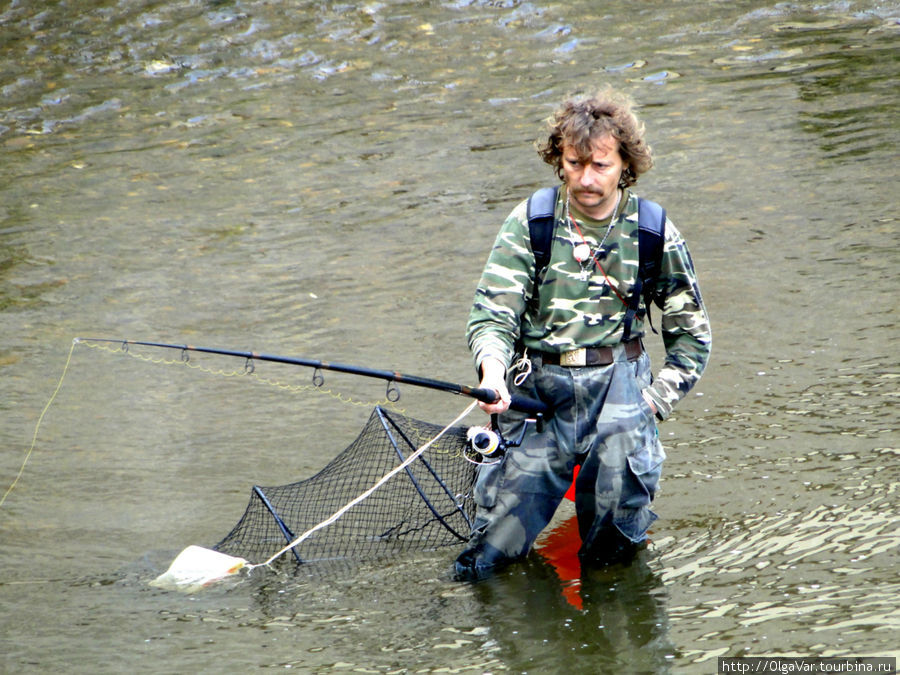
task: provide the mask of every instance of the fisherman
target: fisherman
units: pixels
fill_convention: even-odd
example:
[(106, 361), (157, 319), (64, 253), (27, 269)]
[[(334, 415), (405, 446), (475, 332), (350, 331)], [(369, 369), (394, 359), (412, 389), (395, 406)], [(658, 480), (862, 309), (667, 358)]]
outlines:
[[(657, 421), (667, 419), (676, 403), (694, 387), (708, 362), (711, 344), (710, 326), (687, 245), (675, 226), (655, 203), (660, 256), (654, 276), (639, 284), (639, 261), (652, 253), (638, 248), (639, 216), (651, 220), (631, 186), (654, 164), (642, 127), (627, 97), (608, 88), (592, 96), (576, 96), (564, 101), (548, 121), (549, 136), (537, 146), (539, 154), (562, 181), (552, 199), (552, 241), (546, 266), (536, 260), (537, 243), (526, 199), (513, 209), (499, 232), (478, 286), (467, 326), (467, 338), (483, 387), (498, 392), (498, 402), (479, 405), (496, 420), (505, 439), (522, 439), (520, 446), (510, 447), (499, 462), (481, 464), (474, 492), (477, 511), (469, 544), (456, 561), (456, 578), (476, 579), (528, 553), (538, 535), (548, 524), (579, 469), (575, 483), (575, 503), (581, 539), (580, 560), (586, 566), (628, 561), (646, 543), (648, 527), (658, 518), (650, 509), (666, 454), (658, 438)], [(654, 380), (642, 340), (648, 328), (651, 297), (662, 311), (657, 321), (666, 350), (666, 361)], [(540, 425), (526, 423), (527, 414), (509, 409), (510, 392), (546, 402), (556, 412)]]

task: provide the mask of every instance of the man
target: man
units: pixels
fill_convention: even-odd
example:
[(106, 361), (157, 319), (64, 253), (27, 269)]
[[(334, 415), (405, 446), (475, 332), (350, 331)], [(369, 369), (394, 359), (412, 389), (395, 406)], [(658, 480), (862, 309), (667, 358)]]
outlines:
[[(662, 215), (664, 237), (658, 275), (646, 282), (662, 313), (658, 320), (667, 358), (654, 381), (641, 339), (649, 322), (649, 306), (639, 288), (638, 197), (629, 189), (652, 165), (651, 154), (629, 100), (608, 89), (594, 96), (567, 99), (548, 121), (549, 135), (538, 152), (562, 180), (553, 210), (549, 261), (539, 270), (525, 200), (512, 211), (498, 235), (479, 284), (469, 318), (467, 337), (483, 387), (497, 391), (500, 400), (480, 407), (497, 418), (506, 439), (518, 439), (525, 424), (522, 445), (510, 448), (499, 462), (480, 466), (474, 494), (478, 509), (469, 545), (456, 561), (457, 578), (477, 578), (528, 553), (536, 537), (549, 522), (572, 481), (576, 465), (575, 501), (582, 543), (579, 554), (583, 563), (605, 564), (628, 559), (646, 541), (647, 529), (657, 517), (650, 509), (665, 455), (655, 426), (697, 382), (708, 361), (712, 335), (690, 256), (679, 230)], [(525, 415), (509, 409), (510, 391), (548, 403), (555, 413), (541, 425), (527, 424)]]

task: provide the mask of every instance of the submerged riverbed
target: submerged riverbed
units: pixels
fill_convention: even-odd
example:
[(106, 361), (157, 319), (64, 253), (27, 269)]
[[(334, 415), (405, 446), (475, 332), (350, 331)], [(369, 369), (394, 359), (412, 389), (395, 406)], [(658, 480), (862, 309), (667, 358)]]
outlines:
[[(78, 3), (33, 0), (0, 7), (0, 421), (0, 490), (17, 483), (0, 507), (2, 671), (214, 672), (276, 667), (315, 672), (714, 672), (719, 655), (897, 655), (898, 471), (897, 243), (898, 47), (900, 7), (896, 2), (644, 2), (618, 7), (586, 2), (453, 1), (345, 3), (175, 0)], [(333, 360), (475, 384), (463, 333), (474, 287), (498, 227), (514, 204), (554, 178), (532, 149), (543, 120), (566, 93), (607, 83), (625, 89), (638, 101), (657, 163), (637, 191), (662, 203), (690, 244), (713, 323), (713, 361), (699, 386), (659, 430), (668, 451), (651, 547), (635, 565), (579, 574), (568, 547), (572, 523), (566, 510), (531, 559), (482, 584), (455, 584), (448, 573), (456, 548), (402, 557), (383, 564), (266, 570), (186, 596), (147, 585), (187, 544), (214, 545), (239, 520), (253, 485), (276, 485), (311, 476), (355, 438), (385, 386), (327, 373), (325, 392), (310, 388), (312, 372), (267, 364), (246, 378), (242, 363), (204, 356), (183, 365), (177, 354), (70, 347), (75, 336), (162, 340)], [(400, 409), (419, 419), (448, 424), (468, 401), (401, 386)]]

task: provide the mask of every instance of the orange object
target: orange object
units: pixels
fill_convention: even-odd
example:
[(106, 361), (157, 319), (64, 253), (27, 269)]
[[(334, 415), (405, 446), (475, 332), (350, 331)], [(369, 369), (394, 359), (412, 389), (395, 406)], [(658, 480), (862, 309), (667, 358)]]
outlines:
[(581, 543), (576, 516), (573, 516), (557, 527), (548, 535), (536, 549), (537, 553), (547, 561), (554, 569), (561, 582), (561, 591), (564, 598), (570, 605), (579, 610), (583, 610), (583, 599), (581, 595), (581, 565), (578, 553)]
[(580, 465), (576, 465), (574, 471), (572, 483), (569, 488), (564, 497), (569, 500), (574, 502), (575, 498), (575, 481), (577, 478), (580, 469)]

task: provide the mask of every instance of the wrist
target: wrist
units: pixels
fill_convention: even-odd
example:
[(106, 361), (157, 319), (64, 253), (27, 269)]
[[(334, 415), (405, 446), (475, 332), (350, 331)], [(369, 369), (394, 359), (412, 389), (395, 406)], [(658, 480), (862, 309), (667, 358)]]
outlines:
[(493, 381), (505, 381), (506, 371), (505, 365), (500, 361), (493, 357), (486, 357), (481, 363), (479, 367), (482, 381), (490, 380)]

